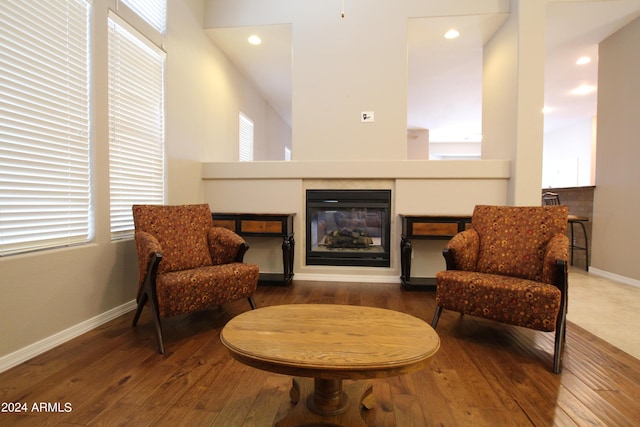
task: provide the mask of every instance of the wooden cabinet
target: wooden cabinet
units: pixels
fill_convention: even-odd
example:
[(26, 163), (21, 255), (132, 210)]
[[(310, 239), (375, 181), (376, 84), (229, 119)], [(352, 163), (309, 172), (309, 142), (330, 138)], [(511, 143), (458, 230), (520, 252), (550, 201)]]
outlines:
[(411, 243), (411, 239), (436, 240), (448, 240), (459, 232), (463, 231), (471, 226), (471, 215), (440, 215), (436, 216), (430, 215), (408, 215), (400, 214), (402, 225), (402, 231), (400, 248), (401, 254), (401, 282), (404, 287), (408, 289), (435, 290), (435, 278), (431, 278), (411, 277), (411, 262), (413, 249)]
[(233, 231), (242, 236), (273, 237), (282, 237), (283, 267), (283, 273), (260, 273), (260, 277), (259, 284), (270, 284), (285, 285), (290, 283), (294, 275), (293, 271), (294, 249), (295, 245), (293, 227), (293, 219), (296, 213), (280, 214), (233, 213), (212, 213), (213, 222), (215, 226), (223, 227)]

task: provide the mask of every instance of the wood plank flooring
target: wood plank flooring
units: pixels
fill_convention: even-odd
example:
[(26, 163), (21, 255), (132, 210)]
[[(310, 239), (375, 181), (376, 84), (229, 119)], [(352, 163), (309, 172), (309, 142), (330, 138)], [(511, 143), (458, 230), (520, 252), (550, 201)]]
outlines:
[[(5, 411), (26, 403), (28, 412), (19, 414), (0, 412), (0, 426), (118, 426), (270, 426), (290, 408), (288, 393), (291, 381), (289, 377), (249, 368), (232, 359), (220, 342), (219, 333), (229, 318), (249, 309), (247, 301), (239, 301), (215, 310), (164, 320), (166, 354), (156, 353), (150, 312), (145, 310), (136, 329), (131, 327), (133, 311), (0, 375), (0, 401)], [(420, 372), (393, 378), (372, 380), (377, 406), (364, 414), (369, 426), (584, 426), (640, 426), (640, 361), (619, 350), (573, 324), (569, 323), (562, 375), (552, 374), (553, 334), (531, 331), (445, 311), (438, 324), (441, 346), (428, 368)], [(258, 307), (289, 303), (326, 303), (374, 306), (402, 311), (430, 322), (435, 305), (433, 292), (406, 291), (396, 284), (318, 282), (295, 281), (288, 287), (259, 287), (255, 299)]]

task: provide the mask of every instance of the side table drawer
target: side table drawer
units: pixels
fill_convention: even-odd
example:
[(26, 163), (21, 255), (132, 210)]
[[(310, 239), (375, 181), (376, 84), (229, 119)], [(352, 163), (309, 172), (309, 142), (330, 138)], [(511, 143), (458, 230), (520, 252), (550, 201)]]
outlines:
[(441, 223), (435, 223), (420, 222), (418, 223), (413, 223), (411, 232), (410, 230), (410, 235), (415, 236), (451, 236), (455, 235), (458, 231), (458, 223), (445, 222)]
[(268, 233), (283, 234), (282, 221), (258, 220), (240, 220), (240, 233)]

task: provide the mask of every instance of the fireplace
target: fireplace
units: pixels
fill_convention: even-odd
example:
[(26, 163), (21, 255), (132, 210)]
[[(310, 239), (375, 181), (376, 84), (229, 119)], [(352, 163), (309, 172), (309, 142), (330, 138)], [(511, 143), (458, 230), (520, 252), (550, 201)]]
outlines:
[(390, 218), (391, 190), (307, 190), (306, 195), (306, 265), (361, 266), (390, 267)]

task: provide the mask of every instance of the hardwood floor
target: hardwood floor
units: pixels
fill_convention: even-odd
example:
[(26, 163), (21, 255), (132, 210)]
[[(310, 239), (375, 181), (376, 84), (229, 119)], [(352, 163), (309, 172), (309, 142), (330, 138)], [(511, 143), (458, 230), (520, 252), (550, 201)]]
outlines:
[[(136, 329), (131, 327), (133, 312), (123, 316), (0, 375), (0, 400), (4, 411), (26, 403), (28, 412), (19, 414), (0, 413), (0, 426), (43, 426), (101, 425), (160, 426), (270, 426), (289, 409), (290, 377), (249, 368), (232, 359), (219, 341), (220, 330), (231, 317), (249, 309), (247, 301), (239, 301), (215, 310), (164, 320), (166, 354), (156, 353), (150, 312), (145, 310)], [(562, 375), (552, 374), (553, 334), (531, 331), (445, 311), (438, 325), (441, 347), (426, 370), (399, 377), (371, 380), (378, 405), (365, 413), (365, 419), (370, 426), (558, 426), (640, 426), (640, 361), (621, 351), (573, 324), (569, 323)], [(367, 305), (403, 311), (430, 322), (435, 306), (433, 292), (403, 291), (398, 284), (315, 282), (294, 281), (290, 287), (260, 287), (255, 297), (258, 307), (289, 303), (325, 303)]]

